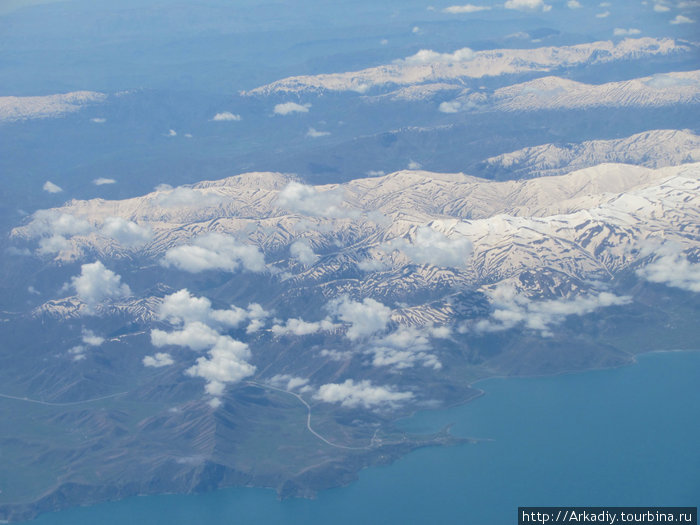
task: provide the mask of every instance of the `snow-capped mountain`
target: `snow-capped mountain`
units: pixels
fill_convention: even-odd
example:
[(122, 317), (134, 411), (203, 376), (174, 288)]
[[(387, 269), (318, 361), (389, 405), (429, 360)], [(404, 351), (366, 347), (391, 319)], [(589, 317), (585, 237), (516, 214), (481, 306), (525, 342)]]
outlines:
[[(520, 181), (494, 182), (461, 174), (443, 174), (407, 170), (381, 177), (355, 180), (343, 185), (305, 186), (282, 174), (254, 173), (172, 189), (162, 189), (141, 197), (120, 201), (71, 201), (67, 206), (49, 211), (52, 222), (47, 226), (41, 214), (13, 232), (15, 239), (40, 239), (39, 250), (49, 254), (54, 237), (62, 237), (53, 253), (58, 260), (97, 258), (144, 257), (181, 270), (198, 273), (212, 267), (229, 271), (272, 272), (291, 289), (317, 288), (324, 297), (348, 294), (382, 298), (419, 295), (431, 290), (473, 288), (533, 272), (559, 276), (555, 288), (571, 281), (605, 280), (649, 257), (648, 245), (671, 243), (685, 253), (700, 250), (700, 163), (654, 169), (621, 164), (603, 164), (564, 175)], [(116, 217), (124, 229), (149, 231), (141, 243), (125, 245), (116, 229), (104, 226), (115, 223)], [(409, 317), (442, 319), (448, 314), (433, 305), (431, 312), (414, 310)], [(58, 303), (43, 310), (79, 311), (79, 306)], [(209, 261), (237, 257), (231, 267)], [(50, 225), (65, 224), (63, 230)]]
[(600, 64), (618, 61), (688, 52), (692, 48), (687, 44), (682, 44), (672, 39), (640, 38), (623, 40), (617, 43), (602, 41), (571, 46), (545, 47), (534, 49), (500, 49), (475, 52), (466, 48), (450, 53), (439, 53), (428, 50), (423, 50), (414, 55), (390, 64), (352, 72), (290, 77), (247, 91), (249, 95), (269, 95), (275, 93), (293, 93), (297, 94), (330, 91), (352, 91), (362, 93), (374, 87), (389, 86), (403, 86), (451, 81), (458, 83), (459, 79), (533, 72), (547, 72), (576, 66)]
[(560, 175), (602, 163), (622, 163), (639, 165), (654, 168), (700, 161), (700, 137), (687, 130), (652, 130), (621, 139), (584, 141), (583, 143), (549, 144), (526, 148), (486, 159), (483, 163), (484, 172), (495, 178), (531, 178)]
[(597, 85), (584, 83), (553, 76), (539, 78), (534, 80), (497, 89), (493, 94), (477, 93), (469, 93), (455, 99), (458, 104), (455, 109), (462, 108), (467, 110), (480, 109), (507, 111), (521, 111), (583, 109), (598, 107), (657, 107), (681, 104), (700, 104), (700, 71), (666, 73), (646, 77)]
[(103, 93), (88, 91), (78, 91), (69, 93), (40, 96), (6, 96), (0, 97), (0, 121), (12, 121), (28, 119), (56, 117), (69, 113), (75, 112), (86, 106), (103, 102), (108, 97)]

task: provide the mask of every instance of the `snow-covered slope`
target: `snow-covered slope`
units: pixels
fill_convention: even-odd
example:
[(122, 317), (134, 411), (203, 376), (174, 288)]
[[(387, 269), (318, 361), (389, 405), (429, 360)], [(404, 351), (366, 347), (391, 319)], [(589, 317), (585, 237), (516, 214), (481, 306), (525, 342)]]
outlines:
[(353, 91), (362, 93), (373, 87), (390, 85), (399, 86), (450, 81), (457, 81), (462, 78), (477, 78), (529, 72), (545, 72), (587, 64), (594, 64), (687, 52), (690, 48), (671, 39), (640, 38), (624, 40), (620, 42), (602, 41), (572, 46), (554, 47), (545, 47), (534, 49), (502, 49), (473, 52), (468, 49), (457, 50), (453, 53), (441, 53), (425, 50), (403, 60), (398, 60), (391, 64), (351, 72), (291, 77), (248, 91), (248, 95), (269, 95), (275, 93), (300, 93), (331, 91)]
[(592, 85), (552, 76), (545, 77), (498, 89), (492, 94), (477, 93), (464, 95), (457, 99), (465, 109), (494, 109), (502, 111), (522, 111), (568, 109), (586, 109), (596, 107), (657, 107), (680, 104), (700, 104), (700, 71), (667, 73), (624, 81)]
[[(356, 180), (344, 185), (306, 186), (292, 182), (289, 176), (271, 173), (254, 173), (154, 193), (122, 201), (74, 201), (50, 212), (54, 223), (66, 225), (62, 230), (42, 225), (45, 217), (36, 218), (13, 232), (14, 239), (51, 239), (61, 235), (67, 244), (57, 250), (57, 260), (80, 259), (89, 254), (100, 258), (138, 256), (166, 262), (170, 254), (193, 250), (189, 256), (226, 257), (227, 252), (197, 241), (213, 233), (254, 250), (260, 250), (269, 271), (298, 288), (318, 287), (322, 295), (333, 298), (344, 292), (375, 297), (394, 297), (444, 287), (475, 287), (533, 272), (557, 276), (553, 286), (607, 278), (647, 257), (649, 245), (671, 242), (683, 252), (700, 250), (700, 163), (654, 169), (621, 164), (604, 164), (563, 175), (522, 181), (492, 182), (460, 174), (440, 174), (421, 171), (402, 171), (382, 177)], [(117, 240), (116, 230), (103, 227), (113, 217), (152, 233), (139, 245), (124, 245)], [(301, 242), (308, 257), (296, 255), (291, 246)], [(250, 271), (264, 270), (251, 265)], [(419, 317), (428, 313), (412, 312)]]
[(12, 121), (28, 119), (56, 117), (79, 110), (88, 105), (102, 102), (108, 97), (104, 94), (90, 91), (80, 91), (71, 93), (42, 96), (32, 96), (26, 97), (8, 96), (0, 97), (0, 121)]
[(511, 178), (530, 178), (560, 175), (573, 171), (603, 163), (623, 163), (639, 165), (654, 168), (680, 164), (684, 162), (700, 162), (700, 137), (688, 130), (652, 130), (621, 139), (587, 141), (582, 143), (548, 144), (526, 148), (486, 159), (483, 164), (486, 171), (496, 175)]

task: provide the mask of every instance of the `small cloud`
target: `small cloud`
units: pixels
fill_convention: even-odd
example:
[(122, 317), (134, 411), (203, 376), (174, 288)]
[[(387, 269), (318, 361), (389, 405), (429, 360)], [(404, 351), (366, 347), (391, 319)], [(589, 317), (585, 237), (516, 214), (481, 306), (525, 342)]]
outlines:
[(312, 322), (305, 321), (299, 318), (290, 318), (283, 324), (276, 324), (272, 326), (271, 331), (276, 336), (292, 335), (299, 336), (309, 335), (324, 331), (332, 331), (341, 327), (334, 323), (328, 318), (324, 319), (320, 321)]
[(179, 246), (167, 250), (161, 263), (164, 267), (174, 267), (190, 273), (197, 273), (208, 270), (219, 270), (231, 272), (235, 272), (241, 269), (252, 272), (261, 272), (265, 270), (264, 256), (257, 246), (245, 244), (238, 241), (233, 237), (217, 233), (212, 233), (195, 238), (192, 244)]
[(305, 240), (300, 240), (293, 243), (290, 247), (290, 253), (292, 257), (296, 259), (305, 266), (312, 266), (320, 257), (314, 253), (310, 245)]
[(599, 2), (599, 7), (603, 7), (606, 8), (611, 6), (611, 3), (607, 2), (601, 2), (600, 4)]
[(465, 268), (469, 262), (472, 251), (472, 243), (464, 236), (450, 237), (428, 226), (421, 226), (416, 229), (411, 238), (396, 238), (381, 245), (383, 249), (399, 251), (414, 263), (427, 264), (444, 267)]
[(63, 189), (59, 186), (55, 184), (50, 181), (46, 181), (43, 186), (42, 189), (47, 192), (52, 193), (58, 193), (63, 191)]
[(383, 304), (371, 298), (366, 298), (360, 302), (351, 300), (346, 295), (329, 303), (328, 308), (330, 312), (343, 322), (351, 324), (346, 333), (346, 337), (351, 340), (356, 340), (385, 330), (391, 318), (391, 309)]
[(670, 7), (667, 6), (662, 4), (655, 4), (653, 8), (654, 11), (657, 12), (666, 12), (670, 11)]
[(186, 138), (191, 138), (194, 136), (190, 133), (185, 133), (184, 136)]
[(388, 39), (383, 39), (380, 41), (380, 45), (387, 45), (389, 43)]
[(330, 132), (324, 131), (318, 131), (310, 126), (306, 135), (307, 137), (316, 138), (327, 136), (331, 134)]
[(582, 6), (578, 0), (569, 0), (567, 3), (567, 7), (570, 9), (578, 9), (582, 7)]
[(456, 100), (452, 101), (445, 101), (440, 104), (438, 109), (440, 112), (450, 114), (459, 112), (461, 108), (461, 103)]
[(104, 185), (115, 184), (116, 180), (111, 178), (107, 178), (101, 177), (99, 178), (93, 179), (92, 183), (95, 185), (99, 186)]
[(527, 329), (540, 332), (544, 336), (551, 336), (551, 327), (560, 324), (568, 317), (574, 315), (586, 315), (598, 309), (611, 306), (628, 304), (633, 300), (629, 296), (617, 296), (611, 293), (604, 292), (571, 298), (562, 298), (539, 301), (532, 300), (523, 294), (518, 292), (512, 284), (506, 283), (499, 283), (495, 288), (488, 292), (494, 309), (490, 318), (478, 321), (474, 327), (477, 332), (495, 332), (507, 330), (520, 325)]
[(225, 112), (218, 113), (210, 120), (215, 121), (240, 121), (242, 116), (227, 111)]
[(614, 31), (614, 36), (628, 36), (637, 35), (641, 33), (640, 29), (632, 28), (627, 29), (621, 28), (615, 28)]
[(82, 334), (82, 342), (90, 346), (100, 346), (106, 340), (102, 337), (97, 335), (91, 330), (83, 329)]
[(596, 14), (596, 18), (601, 18), (599, 19), (606, 18), (610, 15), (610, 12), (606, 10), (604, 12)]
[(144, 366), (158, 368), (168, 366), (174, 364), (174, 360), (170, 354), (162, 352), (158, 352), (152, 356), (145, 356), (142, 361)]
[(68, 354), (72, 356), (72, 360), (78, 362), (76, 361), (81, 361), (87, 358), (85, 354), (87, 349), (81, 345), (76, 345), (68, 350)]
[(469, 48), (462, 48), (450, 53), (441, 53), (426, 49), (419, 50), (417, 53), (406, 58), (394, 61), (393, 63), (409, 65), (419, 65), (437, 63), (449, 63), (460, 62), (470, 60), (474, 57), (474, 52)]
[(131, 291), (128, 285), (121, 283), (121, 276), (106, 268), (100, 260), (95, 262), (81, 265), (81, 274), (71, 278), (70, 286), (75, 289), (77, 295), (87, 306), (89, 312), (92, 312), (96, 306), (105, 302), (124, 298), (131, 295)]
[(700, 292), (700, 263), (694, 263), (689, 261), (683, 253), (680, 247), (672, 243), (668, 243), (655, 250), (656, 259), (652, 262), (636, 271), (637, 275), (648, 281), (695, 292)]
[(677, 15), (674, 19), (670, 21), (670, 24), (676, 25), (681, 24), (688, 24), (693, 23), (696, 21), (684, 15)]
[(410, 160), (407, 167), (410, 170), (418, 170), (422, 168), (422, 165), (416, 161)]
[(153, 234), (149, 226), (141, 226), (131, 221), (128, 221), (120, 217), (106, 217), (100, 232), (104, 236), (112, 238), (124, 246), (133, 248), (142, 246), (152, 239)]
[(366, 259), (358, 262), (357, 265), (358, 269), (365, 272), (369, 272), (382, 271), (388, 269), (387, 265), (381, 261), (374, 259)]
[(354, 355), (354, 353), (350, 351), (344, 351), (323, 349), (319, 354), (322, 357), (326, 357), (334, 361), (345, 361), (351, 359)]
[(538, 11), (547, 12), (552, 9), (552, 5), (545, 4), (543, 0), (507, 0), (504, 5), (505, 9), (509, 9), (523, 11)]
[(458, 14), (471, 13), (489, 10), (492, 8), (489, 6), (481, 6), (470, 4), (466, 4), (464, 5), (454, 5), (443, 9), (442, 11), (446, 13), (454, 14)]
[(275, 105), (274, 110), (274, 114), (281, 115), (287, 115), (295, 113), (308, 113), (311, 106), (311, 104), (306, 104), (302, 105), (294, 102), (288, 102)]
[(174, 188), (167, 184), (161, 184), (155, 187), (156, 193), (153, 197), (157, 205), (170, 208), (191, 207), (195, 207), (199, 209), (218, 205), (225, 201), (223, 197), (213, 192), (209, 192), (205, 190), (192, 188), (185, 186), (181, 186)]
[(177, 136), (177, 132), (175, 130), (171, 129), (170, 128), (166, 136), (173, 137)]
[(41, 254), (51, 254), (58, 253), (70, 247), (70, 243), (67, 237), (86, 234), (92, 231), (92, 226), (85, 220), (70, 214), (62, 213), (55, 210), (39, 210), (33, 214), (31, 222), (26, 226), (28, 235), (34, 238), (39, 237), (39, 246), (37, 252)]
[(268, 382), (272, 385), (281, 388), (285, 390), (290, 391), (297, 389), (304, 389), (308, 383), (308, 379), (300, 377), (287, 374), (277, 374), (269, 379)]
[(415, 34), (417, 34), (421, 32), (421, 30), (418, 26), (414, 26), (412, 29), (412, 33)]
[(384, 176), (385, 174), (386, 173), (382, 170), (370, 170), (366, 172), (366, 175), (373, 177)]
[(108, 120), (105, 118), (100, 117), (97, 117), (90, 119), (92, 123), (102, 124), (106, 122)]
[(290, 182), (278, 195), (277, 202), (277, 206), (292, 212), (304, 214), (309, 216), (327, 218), (336, 218), (357, 217), (360, 211), (349, 208), (343, 206), (344, 200), (341, 192), (334, 190), (319, 191), (313, 186), (304, 184), (297, 182)]
[(346, 408), (360, 408), (371, 409), (383, 406), (394, 408), (401, 404), (411, 400), (414, 396), (412, 392), (400, 392), (393, 387), (375, 386), (368, 380), (356, 382), (351, 378), (342, 383), (331, 383), (322, 385), (314, 397), (321, 401), (329, 403), (339, 403)]

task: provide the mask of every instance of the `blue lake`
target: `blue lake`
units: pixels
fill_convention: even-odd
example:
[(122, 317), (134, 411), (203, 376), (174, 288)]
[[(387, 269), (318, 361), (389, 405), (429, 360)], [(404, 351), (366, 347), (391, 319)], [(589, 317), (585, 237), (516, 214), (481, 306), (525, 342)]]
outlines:
[(317, 525), (366, 523), (496, 525), (517, 523), (516, 506), (666, 506), (697, 506), (700, 500), (700, 351), (645, 354), (635, 365), (624, 368), (542, 378), (486, 380), (479, 385), (488, 394), (468, 405), (440, 411), (420, 413), (403, 424), (409, 431), (433, 431), (454, 422), (453, 434), (494, 439), (490, 442), (447, 448), (430, 448), (417, 451), (391, 465), (364, 470), (352, 486), (325, 491), (315, 500), (277, 500), (273, 491), (257, 489), (229, 489), (203, 495), (181, 496), (175, 495), (143, 497), (44, 515), (32, 523), (39, 525), (185, 524), (232, 525), (268, 523)]

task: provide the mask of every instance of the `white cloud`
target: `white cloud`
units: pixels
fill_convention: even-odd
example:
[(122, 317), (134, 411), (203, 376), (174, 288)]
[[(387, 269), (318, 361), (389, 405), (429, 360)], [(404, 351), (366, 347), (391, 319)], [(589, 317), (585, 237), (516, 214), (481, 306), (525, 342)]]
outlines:
[(319, 355), (323, 357), (327, 357), (334, 361), (344, 361), (349, 359), (353, 357), (354, 353), (350, 351), (343, 351), (323, 349)]
[(102, 337), (97, 335), (91, 330), (83, 329), (82, 334), (82, 342), (90, 346), (99, 346), (106, 340)]
[(76, 345), (68, 350), (69, 355), (71, 355), (73, 361), (81, 361), (87, 358), (85, 354), (87, 350), (84, 346), (80, 345)]
[(94, 307), (104, 302), (123, 298), (131, 295), (131, 291), (128, 285), (121, 283), (121, 276), (106, 268), (100, 260), (95, 262), (82, 265), (80, 275), (71, 278), (71, 285), (75, 290), (78, 296), (88, 306), (88, 311), (92, 311)]
[(656, 283), (661, 283), (674, 287), (695, 292), (700, 292), (700, 263), (694, 263), (689, 261), (685, 256), (679, 246), (671, 243), (667, 243), (656, 250), (656, 257), (654, 261), (641, 268), (636, 271), (636, 274), (648, 281)]
[(104, 185), (115, 184), (116, 180), (111, 178), (107, 178), (101, 177), (99, 178), (93, 179), (92, 183), (95, 185), (99, 186)]
[(655, 4), (653, 8), (654, 11), (657, 12), (667, 12), (671, 9), (668, 6), (660, 4)]
[(385, 174), (386, 173), (382, 170), (370, 170), (366, 172), (366, 175), (373, 177), (384, 176)]
[(365, 298), (362, 302), (354, 301), (345, 296), (330, 302), (328, 306), (329, 311), (345, 323), (351, 324), (346, 333), (347, 338), (354, 340), (369, 336), (378, 332), (385, 330), (388, 324), (392, 313), (390, 308), (379, 302), (370, 298)]
[(43, 186), (42, 189), (47, 192), (50, 193), (58, 193), (63, 191), (63, 189), (59, 186), (55, 184), (50, 181), (46, 181)]
[(257, 246), (249, 245), (241, 243), (231, 236), (215, 233), (211, 233), (194, 239), (193, 244), (174, 247), (166, 251), (162, 264), (166, 267), (174, 267), (192, 273), (196, 273), (208, 270), (218, 270), (234, 272), (241, 268), (251, 272), (261, 272), (265, 270), (264, 256)]
[(269, 379), (270, 384), (288, 391), (291, 391), (296, 389), (307, 390), (308, 379), (287, 374), (278, 374)]
[(153, 234), (149, 226), (141, 226), (131, 221), (128, 221), (120, 217), (107, 217), (104, 221), (103, 225), (100, 231), (102, 235), (109, 237), (114, 239), (122, 245), (128, 247), (139, 247), (144, 245), (151, 240)]
[(81, 218), (54, 210), (39, 210), (32, 215), (32, 219), (27, 226), (27, 234), (33, 238), (40, 237), (38, 253), (43, 254), (51, 254), (60, 252), (69, 248), (70, 244), (67, 238), (76, 235), (83, 235), (92, 231), (92, 226), (85, 220)]
[(305, 266), (312, 266), (320, 257), (314, 253), (310, 245), (305, 240), (299, 240), (290, 245), (290, 253), (292, 257), (296, 259)]
[(382, 271), (388, 269), (388, 266), (379, 260), (373, 259), (365, 259), (358, 262), (357, 265), (358, 268), (363, 271), (368, 272)]
[(474, 327), (477, 332), (491, 332), (507, 330), (522, 324), (526, 329), (537, 331), (546, 336), (551, 335), (551, 329), (554, 325), (561, 324), (568, 316), (588, 314), (600, 308), (617, 305), (629, 304), (632, 299), (627, 296), (619, 296), (606, 292), (584, 296), (578, 296), (571, 299), (556, 299), (540, 301), (533, 301), (523, 294), (517, 292), (513, 285), (506, 283), (500, 283), (489, 294), (494, 310), (489, 319), (484, 319), (477, 322)]
[(173, 129), (169, 129), (167, 136), (172, 137), (173, 137), (177, 136), (177, 132)]
[(421, 226), (416, 229), (412, 239), (397, 238), (383, 244), (382, 248), (390, 250), (397, 250), (401, 252), (413, 262), (420, 264), (431, 264), (437, 266), (460, 268), (466, 267), (472, 252), (472, 244), (467, 238), (463, 237), (450, 238), (428, 226)]
[(420, 27), (416, 26), (415, 25), (412, 29), (412, 33), (415, 34), (417, 34), (421, 32), (421, 31)]
[(224, 201), (223, 197), (214, 193), (192, 188), (185, 186), (180, 186), (175, 188), (166, 184), (160, 184), (155, 188), (156, 192), (154, 199), (157, 205), (169, 208), (192, 207), (201, 208), (217, 206)]
[(314, 128), (310, 127), (309, 128), (306, 135), (306, 136), (312, 138), (317, 138), (327, 136), (328, 136), (332, 133), (325, 131), (319, 131)]
[(248, 345), (226, 336), (221, 336), (213, 347), (208, 351), (208, 356), (198, 358), (195, 365), (186, 370), (186, 374), (190, 376), (204, 378), (207, 382), (205, 389), (208, 394), (217, 397), (223, 394), (225, 385), (238, 382), (254, 374), (256, 367), (247, 361), (252, 357)]
[(439, 106), (438, 110), (443, 113), (456, 113), (460, 111), (461, 107), (461, 103), (457, 100), (449, 101), (442, 102)]
[(172, 346), (180, 346), (189, 348), (195, 351), (202, 351), (213, 346), (221, 336), (216, 330), (201, 322), (191, 322), (185, 324), (182, 329), (169, 332), (154, 328), (151, 332), (151, 342), (155, 347)]
[(604, 12), (596, 14), (596, 18), (607, 18), (610, 14), (610, 12), (606, 10)]
[(446, 13), (455, 14), (472, 13), (482, 11), (490, 10), (492, 8), (489, 6), (479, 6), (471, 4), (466, 4), (464, 5), (454, 5), (443, 9), (442, 11)]
[(677, 15), (674, 19), (670, 21), (670, 24), (676, 25), (681, 24), (686, 24), (693, 23), (696, 21), (684, 15)]
[(507, 0), (504, 5), (505, 9), (510, 9), (524, 11), (538, 11), (547, 12), (551, 10), (552, 6), (544, 3), (543, 0)]
[(270, 312), (266, 311), (257, 303), (249, 304), (247, 310), (233, 305), (228, 310), (213, 309), (210, 299), (203, 297), (195, 297), (186, 289), (182, 289), (165, 297), (158, 310), (159, 319), (167, 321), (176, 326), (194, 322), (225, 328), (236, 328), (246, 322), (250, 322), (246, 332), (251, 333), (259, 329), (264, 323), (264, 319), (270, 316)]
[(315, 217), (341, 218), (350, 217), (357, 217), (360, 212), (342, 206), (343, 202), (343, 195), (337, 190), (318, 191), (315, 187), (295, 182), (290, 182), (279, 194), (277, 200), (277, 205), (287, 210)]
[[(159, 347), (170, 345), (186, 347), (196, 351), (208, 350), (207, 356), (198, 358), (195, 365), (185, 371), (190, 376), (203, 378), (207, 381), (205, 391), (216, 399), (222, 395), (227, 384), (234, 383), (254, 374), (256, 367), (249, 363), (251, 353), (248, 345), (227, 335), (222, 335), (216, 327), (226, 327), (237, 326), (247, 319), (251, 321), (248, 332), (258, 329), (263, 320), (268, 314), (260, 305), (251, 304), (247, 311), (234, 307), (229, 310), (217, 310), (211, 308), (211, 302), (206, 298), (196, 298), (184, 289), (165, 298), (159, 311), (159, 317), (176, 325), (182, 325), (181, 329), (168, 332), (157, 329), (151, 330), (151, 341), (154, 346)], [(157, 366), (157, 353), (153, 361), (144, 359), (145, 366)]]
[[(401, 327), (394, 332), (372, 341), (369, 348), (365, 353), (372, 354), (372, 365), (377, 366), (389, 366), (399, 370), (412, 367), (418, 364), (437, 370), (441, 369), (442, 365), (436, 356), (431, 353), (432, 347), (429, 340), (430, 330), (426, 330), (416, 327)], [(437, 331), (440, 336), (444, 332)]]
[(276, 104), (274, 108), (274, 114), (281, 115), (287, 115), (295, 113), (308, 113), (311, 106), (311, 104), (306, 104), (302, 105), (297, 103), (291, 102)]
[(582, 7), (582, 6), (578, 0), (569, 0), (567, 3), (567, 7), (570, 9), (577, 9)]
[(439, 63), (450, 63), (471, 60), (474, 56), (474, 52), (468, 48), (463, 48), (457, 50), (452, 53), (441, 53), (426, 49), (422, 49), (415, 54), (405, 58), (405, 59), (396, 60), (395, 63), (400, 63), (410, 65), (417, 65)]
[(329, 403), (340, 403), (342, 407), (351, 408), (356, 408), (361, 407), (366, 409), (370, 409), (382, 406), (393, 408), (400, 404), (411, 400), (414, 397), (412, 392), (399, 392), (392, 387), (374, 386), (367, 379), (356, 383), (353, 379), (349, 379), (344, 382), (339, 384), (333, 383), (322, 385), (314, 397), (321, 401)]
[(105, 118), (100, 117), (96, 117), (90, 119), (92, 123), (102, 124), (106, 122), (108, 120)]
[(410, 160), (407, 167), (410, 170), (418, 170), (422, 168), (422, 165), (416, 161)]
[(270, 329), (275, 336), (292, 335), (301, 336), (313, 334), (322, 331), (331, 331), (339, 328), (339, 325), (334, 324), (331, 319), (327, 318), (316, 322), (308, 322), (298, 318), (290, 318), (283, 324), (276, 324)]
[(241, 121), (241, 116), (237, 114), (234, 114), (230, 112), (226, 111), (227, 112), (222, 112), (215, 114), (211, 121)]
[(152, 356), (145, 356), (142, 361), (144, 366), (158, 368), (174, 364), (174, 360), (170, 354), (162, 352), (158, 352)]
[(637, 35), (641, 33), (640, 29), (632, 28), (627, 29), (621, 28), (615, 28), (614, 31), (614, 35), (617, 36), (628, 36)]

